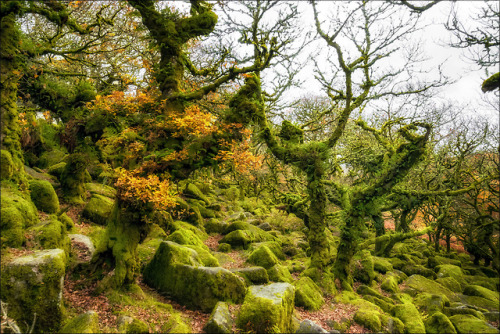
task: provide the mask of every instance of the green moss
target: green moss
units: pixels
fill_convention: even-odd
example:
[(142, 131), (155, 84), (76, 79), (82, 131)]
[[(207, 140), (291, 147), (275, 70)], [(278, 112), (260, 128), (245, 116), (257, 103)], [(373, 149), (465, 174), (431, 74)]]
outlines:
[(239, 268), (231, 269), (231, 272), (243, 278), (248, 285), (253, 285), (264, 284), (269, 282), (269, 278), (268, 273), (265, 268), (261, 267), (247, 267), (245, 268)]
[(472, 284), (481, 286), (493, 291), (499, 291), (500, 287), (500, 281), (499, 277), (492, 278), (475, 275), (474, 276), (470, 276), (466, 275), (465, 280), (468, 284)]
[(48, 181), (38, 180), (30, 180), (29, 183), (31, 198), (33, 202), (39, 210), (49, 213), (56, 213), (59, 209), (59, 200), (52, 185)]
[(226, 243), (219, 243), (218, 246), (217, 250), (220, 252), (226, 253), (231, 251), (231, 245)]
[(425, 312), (427, 314), (431, 315), (437, 312), (442, 312), (445, 306), (449, 306), (451, 301), (443, 295), (436, 295), (425, 293), (421, 293), (415, 297), (415, 304), (421, 312)]
[(425, 333), (425, 326), (419, 313), (416, 307), (412, 304), (399, 304), (394, 306), (393, 311), (394, 316), (400, 319), (404, 323), (405, 327), (405, 332), (410, 334), (413, 333)]
[(38, 163), (38, 167), (43, 168), (45, 168), (53, 166), (60, 163), (61, 162), (67, 157), (67, 154), (63, 151), (59, 149), (54, 149), (52, 150), (43, 152), (40, 157)]
[(193, 226), (193, 225), (186, 222), (177, 220), (177, 221), (172, 222), (168, 227), (168, 231), (173, 232), (179, 230), (188, 230), (194, 233), (199, 239), (203, 241), (207, 239), (208, 237), (207, 233), (202, 229), (202, 227)]
[(498, 292), (495, 292), (481, 286), (475, 285), (469, 285), (464, 288), (463, 295), (476, 296), (481, 297), (489, 300), (498, 302), (499, 301)]
[(96, 194), (104, 196), (111, 198), (114, 198), (116, 194), (116, 190), (112, 187), (103, 184), (93, 183), (95, 182), (90, 182), (85, 184), (87, 191), (88, 191), (92, 194)]
[(56, 176), (58, 178), (61, 176), (67, 164), (66, 162), (62, 162), (58, 163), (49, 167), (47, 171), (50, 175)]
[(97, 224), (102, 225), (106, 225), (108, 219), (111, 213), (115, 201), (105, 196), (94, 194), (89, 201), (85, 206), (82, 212), (82, 216), (88, 219)]
[[(258, 266), (264, 267), (264, 268), (268, 269), (279, 263), (279, 260), (270, 249), (266, 246), (260, 246), (260, 247), (253, 251), (250, 255), (247, 261)], [(233, 233), (235, 232), (230, 232)]]
[(1, 210), (0, 215), (0, 226), (2, 246), (21, 247), (25, 240), (24, 233), (25, 228), (29, 227), (38, 222), (38, 216), (36, 208), (32, 201), (24, 194), (19, 191), (12, 185), (3, 182), (0, 191)]
[(385, 312), (390, 314), (392, 311), (393, 306), (393, 302), (388, 302), (382, 298), (370, 295), (364, 295), (363, 298), (364, 299), (378, 306)]
[(178, 314), (172, 314), (166, 324), (162, 327), (162, 332), (167, 333), (192, 333), (190, 326), (183, 321), (181, 316)]
[(183, 192), (184, 196), (191, 198), (200, 200), (204, 202), (208, 205), (212, 202), (204, 195), (196, 185), (192, 183), (188, 183), (184, 189)]
[(425, 321), (425, 325), (426, 333), (431, 334), (456, 334), (457, 332), (455, 328), (447, 316), (440, 312), (435, 312)]
[(391, 275), (390, 275), (384, 279), (381, 284), (381, 289), (388, 292), (397, 293), (399, 290), (398, 282), (396, 277)]
[(268, 275), (270, 281), (279, 282), (284, 282), (291, 283), (293, 282), (293, 278), (289, 271), (288, 271), (287, 267), (280, 264), (275, 264), (275, 265), (268, 269), (267, 270)]
[(356, 254), (353, 258), (353, 265), (354, 279), (361, 282), (368, 284), (375, 279), (376, 275), (374, 268), (374, 262), (372, 256), (368, 250), (364, 250)]
[(167, 240), (170, 241), (175, 242), (182, 245), (190, 245), (198, 247), (202, 249), (208, 250), (208, 248), (198, 237), (195, 233), (190, 230), (184, 230), (178, 229), (170, 235), (168, 236)]
[(376, 311), (363, 309), (359, 309), (354, 315), (353, 320), (354, 318), (354, 321), (362, 326), (367, 328), (372, 331), (377, 332), (378, 332), (382, 329), (382, 325), (380, 319), (380, 313)]
[(138, 319), (135, 319), (135, 317), (129, 325), (128, 325), (125, 333), (135, 333), (140, 334), (145, 333), (149, 333), (149, 326), (144, 322)]
[(65, 272), (65, 252), (59, 248), (34, 252), (33, 254), (14, 259), (2, 269), (0, 296), (2, 301), (8, 303), (8, 314), (19, 324), (32, 324), (34, 312), (37, 314), (34, 330), (37, 333), (57, 332), (60, 328), (64, 313), (64, 308), (62, 299), (63, 279)]
[(71, 242), (67, 234), (66, 224), (60, 221), (56, 215), (50, 215), (49, 220), (33, 227), (32, 229), (35, 234), (35, 240), (40, 247), (46, 249), (54, 249), (56, 248), (63, 249), (68, 257), (70, 253)]
[(73, 230), (75, 226), (75, 224), (72, 218), (71, 218), (65, 213), (61, 213), (63, 214), (58, 215), (58, 220), (66, 226), (66, 230), (69, 231)]
[(13, 176), (14, 170), (14, 164), (12, 160), (12, 157), (9, 151), (5, 150), (1, 149), (3, 150), (0, 150), (0, 179), (3, 180), (9, 180)]
[(294, 287), (287, 283), (274, 283), (266, 286), (250, 286), (236, 321), (237, 327), (246, 332), (269, 333), (287, 333), (296, 332), (292, 320), (292, 316), (294, 309)]
[(428, 267), (433, 268), (439, 265), (448, 264), (449, 264), (461, 267), (461, 261), (459, 260), (452, 259), (445, 257), (435, 255), (437, 256), (432, 256), (428, 258)]
[(433, 279), (436, 278), (436, 273), (432, 270), (422, 265), (416, 264), (407, 264), (401, 269), (405, 274), (409, 276), (414, 275), (418, 275)]
[(413, 275), (408, 278), (406, 282), (407, 286), (416, 291), (421, 292), (426, 292), (432, 294), (443, 295), (447, 297), (447, 298), (451, 300), (455, 294), (451, 291), (445, 287), (434, 281), (419, 275)]
[(146, 241), (138, 245), (137, 250), (138, 255), (139, 267), (142, 271), (145, 267), (151, 260), (156, 252), (162, 240), (157, 238), (153, 238), (153, 239), (146, 240)]
[(315, 311), (320, 309), (324, 303), (324, 299), (322, 295), (321, 291), (311, 278), (307, 277), (303, 277), (293, 283), (296, 289), (295, 298), (295, 305), (298, 306), (303, 307), (306, 309)]
[(442, 285), (450, 290), (454, 292), (460, 293), (464, 290), (463, 289), (461, 285), (457, 280), (452, 277), (441, 277), (434, 280), (438, 283)]
[(363, 295), (368, 295), (376, 297), (386, 302), (386, 303), (393, 304), (393, 301), (389, 298), (382, 295), (377, 291), (368, 286), (364, 285), (360, 285), (357, 289), (356, 293)]
[(76, 334), (81, 333), (99, 333), (99, 319), (98, 314), (94, 311), (89, 311), (79, 315), (69, 321), (60, 331), (60, 333), (68, 333), (68, 334), (72, 333)]
[(471, 315), (453, 315), (449, 319), (455, 327), (458, 333), (478, 333), (476, 334), (483, 333), (498, 333), (498, 329), (490, 325), (486, 322), (479, 319)]
[(494, 301), (477, 296), (459, 295), (458, 294), (456, 299), (457, 299), (461, 302), (468, 305), (472, 305), (479, 308), (491, 311), (498, 311), (499, 307), (499, 305), (498, 301)]
[(265, 246), (269, 248), (276, 256), (277, 258), (281, 260), (285, 260), (286, 258), (282, 250), (282, 249), (281, 245), (277, 242), (273, 241), (266, 241), (268, 242), (263, 242), (255, 243), (251, 244), (248, 249), (249, 251), (253, 251), (261, 246)]
[(186, 245), (187, 247), (192, 249), (196, 251), (197, 252), (201, 262), (204, 266), (211, 267), (219, 267), (220, 265), (218, 261), (210, 252), (207, 248), (203, 248), (198, 246), (188, 245)]
[(464, 276), (463, 269), (458, 266), (449, 264), (445, 264), (443, 265), (439, 265), (434, 268), (436, 272), (438, 277), (452, 277), (458, 282), (461, 284), (465, 283), (464, 282)]
[(227, 270), (219, 267), (212, 268), (208, 267), (200, 267), (200, 261), (197, 252), (191, 249), (169, 241), (161, 243), (151, 262), (146, 267), (143, 274), (144, 280), (150, 285), (162, 292), (170, 295), (181, 303), (190, 307), (201, 309), (206, 312), (212, 310), (216, 303), (220, 300), (238, 302), (242, 300), (245, 292), (245, 287), (243, 282), (236, 276)]
[(86, 192), (85, 183), (89, 182), (90, 177), (86, 169), (88, 162), (87, 156), (81, 153), (72, 153), (67, 159), (67, 164), (60, 178), (61, 187), (63, 191), (65, 200), (71, 204), (83, 204), (86, 198)]
[(391, 263), (385, 258), (373, 256), (372, 257), (374, 265), (374, 269), (379, 272), (384, 274), (388, 272), (393, 270), (393, 267)]

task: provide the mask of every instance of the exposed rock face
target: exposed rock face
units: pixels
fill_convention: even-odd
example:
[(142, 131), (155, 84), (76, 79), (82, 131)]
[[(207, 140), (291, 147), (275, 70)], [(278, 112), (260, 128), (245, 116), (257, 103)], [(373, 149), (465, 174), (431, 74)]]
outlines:
[(197, 252), (192, 249), (170, 241), (166, 241), (161, 243), (155, 255), (152, 260), (146, 267), (143, 274), (145, 282), (158, 290), (171, 296), (186, 306), (200, 309), (206, 312), (213, 310), (218, 301), (224, 301), (241, 302), (245, 294), (245, 285), (242, 280), (226, 269), (219, 267), (205, 267), (201, 266), (202, 262)]
[(300, 326), (296, 333), (330, 333), (317, 324), (308, 319), (306, 319), (300, 323)]
[(91, 239), (87, 236), (80, 234), (68, 234), (72, 244), (72, 248), (78, 248), (80, 252), (81, 256), (78, 260), (80, 262), (89, 262), (92, 258), (95, 252), (95, 247)]
[(209, 319), (203, 329), (207, 333), (232, 333), (233, 322), (227, 303), (223, 302), (218, 302), (215, 307), (210, 316)]
[(269, 285), (250, 286), (237, 319), (237, 326), (244, 331), (251, 331), (261, 333), (290, 333), (295, 331), (292, 317), (294, 309), (295, 288), (289, 283), (274, 283)]
[(66, 257), (65, 252), (61, 249), (51, 249), (34, 252), (33, 254), (17, 258), (6, 265), (2, 273), (1, 282), (1, 297), (2, 301), (7, 302), (9, 315), (19, 324), (26, 323), (32, 325), (34, 313), (36, 313), (36, 322), (34, 330), (38, 333), (58, 331), (60, 327), (64, 309), (62, 301), (63, 285), (65, 270), (65, 261)]

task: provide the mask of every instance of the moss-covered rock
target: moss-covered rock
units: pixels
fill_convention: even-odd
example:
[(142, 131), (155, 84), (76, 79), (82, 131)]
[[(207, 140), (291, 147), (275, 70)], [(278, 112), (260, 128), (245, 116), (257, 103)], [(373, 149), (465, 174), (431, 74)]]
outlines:
[(183, 191), (183, 195), (189, 198), (197, 199), (202, 201), (209, 205), (211, 202), (202, 192), (196, 185), (192, 183), (188, 183), (184, 189)]
[(379, 272), (383, 274), (393, 270), (393, 266), (389, 260), (385, 258), (373, 256), (372, 257), (374, 265), (374, 269)]
[(428, 317), (424, 324), (425, 324), (426, 333), (431, 334), (456, 334), (457, 332), (455, 328), (447, 316), (440, 312), (436, 312)]
[(250, 286), (236, 321), (237, 327), (246, 332), (271, 333), (290, 333), (295, 331), (292, 319), (294, 308), (294, 287), (287, 283), (274, 283), (269, 285)]
[(109, 198), (115, 198), (116, 193), (116, 189), (107, 185), (91, 182), (89, 182), (85, 184), (86, 188), (91, 194), (95, 194), (105, 196)]
[(451, 300), (455, 294), (451, 291), (445, 287), (438, 283), (434, 281), (419, 275), (411, 275), (406, 281), (407, 286), (412, 289), (418, 292), (426, 292), (432, 294), (443, 295), (447, 297), (447, 298)]
[(372, 310), (364, 309), (360, 309), (355, 313), (353, 318), (355, 322), (364, 327), (370, 330), (375, 332), (379, 332), (382, 328), (382, 325), (380, 319), (380, 313), (376, 311)]
[(499, 333), (498, 329), (497, 329), (486, 322), (479, 319), (471, 315), (453, 315), (449, 319), (455, 327), (458, 333), (478, 333), (476, 334), (483, 333), (493, 333), (497, 334)]
[(224, 232), (228, 225), (226, 222), (218, 220), (219, 219), (211, 219), (207, 222), (206, 222), (204, 226), (207, 233), (214, 233), (221, 234)]
[(207, 322), (203, 328), (204, 332), (209, 333), (215, 333), (219, 334), (228, 333), (232, 333), (233, 320), (229, 311), (227, 303), (223, 302), (218, 302), (214, 308)]
[(133, 318), (133, 317), (126, 316), (122, 316), (117, 320), (118, 328), (118, 332), (120, 333), (141, 334), (149, 333), (149, 326), (144, 322), (138, 319)]
[(226, 243), (219, 243), (217, 249), (220, 252), (227, 253), (231, 251), (231, 245)]
[(79, 315), (70, 320), (60, 331), (59, 333), (69, 334), (90, 333), (99, 333), (99, 318), (96, 312), (91, 310), (85, 313)]
[(437, 312), (442, 312), (445, 306), (449, 306), (451, 301), (443, 295), (438, 295), (426, 293), (419, 293), (415, 298), (415, 304), (421, 312), (425, 312), (425, 314), (431, 315)]
[(473, 296), (457, 294), (455, 299), (464, 304), (476, 307), (485, 310), (493, 311), (497, 311), (499, 308), (499, 303), (498, 301), (494, 301), (484, 298), (477, 296)]
[(66, 162), (61, 162), (51, 166), (47, 169), (47, 173), (58, 178), (61, 176), (67, 164)]
[(391, 314), (393, 307), (394, 303), (391, 301), (392, 302), (387, 302), (387, 301), (379, 297), (374, 296), (370, 295), (364, 295), (363, 298), (364, 299), (378, 306), (385, 312), (389, 314)]
[(3, 302), (8, 303), (8, 315), (18, 323), (32, 324), (34, 313), (36, 313), (36, 321), (34, 331), (40, 333), (56, 332), (60, 329), (64, 311), (62, 297), (66, 255), (64, 251), (60, 249), (36, 251), (32, 254), (17, 258), (6, 264), (2, 271), (0, 296)]
[(293, 282), (293, 278), (289, 271), (287, 267), (280, 264), (275, 264), (275, 265), (268, 269), (267, 268), (268, 277), (269, 275), (269, 280), (275, 282), (284, 282), (291, 283)]
[(264, 284), (269, 282), (269, 278), (268, 273), (265, 268), (261, 267), (248, 267), (244, 268), (239, 268), (231, 269), (230, 271), (239, 276), (244, 278), (248, 285), (255, 285)]
[(0, 220), (0, 226), (2, 246), (19, 247), (23, 244), (25, 239), (23, 230), (39, 222), (38, 218), (37, 209), (29, 197), (17, 190), (14, 185), (2, 183), (0, 191), (0, 201), (1, 205)]
[(227, 233), (224, 237), (220, 242), (230, 244), (234, 248), (242, 248), (247, 249), (251, 243), (263, 242), (268, 241), (276, 241), (276, 238), (267, 232), (262, 230), (257, 227), (247, 223), (241, 222), (235, 222), (230, 225), (226, 228), (225, 233)]
[(82, 216), (88, 219), (97, 224), (101, 225), (105, 225), (112, 211), (114, 203), (114, 200), (104, 196), (96, 194), (94, 194), (89, 201), (85, 206), (82, 212)]
[(63, 249), (68, 257), (69, 256), (71, 247), (71, 242), (68, 236), (66, 228), (66, 224), (61, 222), (56, 215), (51, 215), (48, 221), (43, 222), (33, 227), (32, 229), (34, 232), (35, 237), (35, 241), (39, 247), (46, 249), (52, 249), (56, 248)]
[(195, 226), (187, 222), (177, 220), (167, 224), (169, 225), (167, 229), (167, 230), (172, 233), (178, 230), (188, 230), (194, 233), (199, 239), (203, 241), (207, 239), (208, 238), (208, 234), (204, 231), (203, 226)]
[(499, 300), (498, 292), (495, 292), (481, 286), (475, 285), (467, 285), (464, 289), (463, 294), (465, 295), (482, 297), (483, 298), (498, 302)]
[(47, 213), (56, 213), (59, 209), (59, 200), (53, 187), (48, 181), (38, 180), (30, 180), (29, 185), (31, 198), (33, 202), (38, 209)]
[(452, 277), (458, 282), (463, 285), (464, 285), (464, 273), (461, 267), (454, 265), (449, 264), (445, 264), (443, 265), (439, 265), (434, 268), (438, 278), (445, 277)]
[(312, 279), (308, 277), (303, 277), (293, 283), (295, 287), (295, 305), (302, 307), (309, 310), (319, 310), (324, 303), (324, 299), (321, 292), (320, 288), (316, 285)]
[(298, 330), (297, 329), (296, 334), (305, 334), (310, 333), (308, 334), (313, 334), (330, 333), (317, 324), (312, 321), (308, 319), (306, 319), (300, 323)]
[(3, 150), (0, 150), (0, 179), (3, 180), (9, 180), (13, 176), (14, 170), (14, 164), (12, 158), (12, 156), (9, 151), (5, 150), (1, 149)]
[(414, 275), (418, 275), (426, 277), (432, 279), (436, 278), (436, 273), (431, 269), (425, 267), (425, 266), (418, 264), (408, 264), (404, 266), (400, 269), (407, 275), (410, 276)]
[(275, 254), (266, 246), (260, 246), (260, 247), (253, 251), (250, 255), (247, 261), (258, 266), (264, 267), (264, 268), (268, 269), (279, 263), (279, 261)]
[(388, 275), (382, 282), (381, 285), (381, 289), (388, 292), (397, 293), (399, 290), (398, 282), (396, 277), (392, 275)]
[(400, 319), (404, 323), (405, 327), (405, 332), (410, 334), (413, 333), (425, 333), (425, 326), (419, 313), (416, 307), (410, 303), (405, 304), (399, 304), (394, 306), (393, 311), (394, 316)]
[(207, 248), (203, 248), (198, 246), (188, 245), (185, 246), (196, 251), (203, 266), (212, 267), (219, 267), (220, 265), (218, 261)]
[(240, 302), (243, 298), (245, 294), (245, 286), (242, 280), (228, 270), (218, 267), (212, 268), (199, 266), (201, 261), (196, 251), (169, 241), (166, 241), (161, 243), (154, 257), (144, 270), (143, 276), (146, 283), (160, 291), (170, 295), (181, 303), (190, 307), (201, 309), (206, 312), (211, 311), (218, 301), (227, 301)]
[(441, 277), (434, 280), (438, 283), (444, 286), (450, 290), (457, 293), (461, 293), (463, 290), (462, 285), (456, 280), (452, 277)]
[(67, 155), (68, 154), (63, 151), (58, 149), (54, 149), (52, 150), (43, 152), (40, 156), (38, 162), (38, 167), (42, 168), (46, 168), (52, 166), (61, 162), (65, 159)]
[(387, 260), (392, 264), (393, 268), (400, 270), (406, 265), (406, 262), (396, 257), (392, 257)]
[(493, 291), (500, 291), (500, 278), (498, 277), (493, 278), (480, 276), (476, 275), (465, 275), (464, 278), (467, 283), (467, 284), (463, 285), (464, 287), (469, 284), (478, 285), (486, 288)]
[(208, 248), (202, 241), (193, 231), (189, 230), (183, 230), (179, 229), (174, 232), (168, 236), (167, 240), (170, 241), (183, 245), (190, 245), (198, 247), (203, 249), (208, 250)]
[(376, 275), (374, 267), (374, 263), (373, 258), (371, 254), (368, 250), (363, 250), (355, 255), (352, 262), (354, 266), (353, 271), (354, 275), (354, 279), (360, 282), (364, 283), (369, 284), (375, 279)]
[(183, 321), (182, 317), (178, 314), (171, 314), (168, 321), (167, 322), (162, 328), (162, 332), (167, 333), (191, 333), (193, 332), (190, 327), (187, 323)]
[(454, 265), (457, 266), (461, 266), (462, 262), (460, 260), (452, 259), (441, 256), (435, 255), (437, 256), (432, 256), (428, 258), (427, 266), (430, 268), (433, 268), (439, 265), (448, 264)]

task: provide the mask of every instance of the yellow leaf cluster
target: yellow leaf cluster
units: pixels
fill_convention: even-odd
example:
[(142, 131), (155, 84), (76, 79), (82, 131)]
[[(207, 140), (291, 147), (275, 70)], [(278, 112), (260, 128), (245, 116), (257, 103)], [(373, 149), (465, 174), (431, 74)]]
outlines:
[(216, 127), (214, 123), (216, 119), (216, 117), (210, 113), (201, 111), (199, 107), (195, 105), (192, 105), (185, 109), (183, 116), (173, 117), (172, 116), (171, 123), (176, 131), (173, 135), (179, 137), (188, 135), (198, 137), (207, 135), (211, 134), (216, 131)]
[(136, 206), (143, 206), (151, 203), (155, 209), (164, 210), (174, 207), (176, 205), (174, 188), (168, 180), (160, 180), (158, 176), (151, 174), (146, 177), (142, 177), (137, 175), (133, 172), (120, 168), (116, 170), (118, 177), (115, 186), (117, 190), (117, 197), (121, 200)]

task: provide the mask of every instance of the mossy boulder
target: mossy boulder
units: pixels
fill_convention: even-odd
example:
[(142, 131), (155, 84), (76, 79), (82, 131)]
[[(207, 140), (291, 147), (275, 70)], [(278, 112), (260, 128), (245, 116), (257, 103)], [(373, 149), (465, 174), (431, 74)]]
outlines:
[(437, 278), (435, 281), (440, 284), (452, 291), (457, 293), (461, 293), (463, 291), (463, 287), (462, 286), (457, 280), (452, 277), (439, 277), (441, 278)]
[(190, 245), (186, 245), (186, 247), (190, 248), (196, 251), (203, 266), (210, 267), (219, 267), (220, 265), (218, 260), (212, 254), (208, 249), (209, 248), (202, 247)]
[(380, 319), (380, 313), (374, 310), (364, 309), (359, 309), (354, 315), (353, 320), (360, 325), (374, 332), (378, 332), (382, 329), (382, 325)]
[(52, 249), (56, 248), (63, 249), (68, 257), (69, 256), (71, 247), (71, 242), (69, 238), (67, 233), (66, 224), (60, 221), (56, 215), (51, 215), (48, 220), (37, 225), (31, 228), (34, 233), (35, 237), (35, 241), (39, 247), (46, 249)]
[(455, 328), (449, 319), (446, 315), (440, 312), (436, 312), (428, 317), (424, 324), (425, 324), (426, 333), (431, 334), (456, 334), (457, 332)]
[(204, 195), (202, 191), (194, 184), (192, 183), (188, 183), (184, 189), (183, 191), (183, 195), (188, 198), (191, 198), (203, 201), (204, 202), (205, 202), (208, 206), (211, 202), (208, 197)]
[(413, 333), (425, 333), (425, 326), (421, 317), (417, 309), (414, 305), (410, 303), (404, 304), (398, 304), (394, 306), (393, 311), (394, 316), (400, 319), (404, 323), (405, 327), (405, 332), (410, 334)]
[(214, 308), (207, 322), (203, 328), (204, 332), (209, 333), (215, 333), (219, 334), (228, 333), (232, 333), (233, 320), (229, 311), (228, 304), (224, 302), (218, 302)]
[(457, 294), (455, 299), (464, 304), (478, 308), (483, 310), (494, 311), (498, 311), (499, 309), (499, 302), (497, 301), (492, 301), (492, 300), (477, 296), (473, 296)]
[(261, 246), (266, 246), (275, 254), (277, 258), (281, 260), (285, 260), (286, 258), (282, 250), (281, 244), (275, 241), (269, 241), (265, 242), (260, 242), (251, 244), (248, 249), (249, 251), (253, 251)]
[(61, 162), (51, 166), (47, 169), (47, 173), (58, 178), (61, 176), (67, 164), (66, 162)]
[(239, 268), (231, 269), (230, 271), (239, 276), (245, 279), (248, 285), (255, 285), (264, 284), (269, 282), (269, 278), (268, 273), (265, 268), (261, 267), (249, 267), (245, 268)]
[(443, 265), (439, 265), (434, 268), (434, 269), (437, 274), (437, 278), (446, 277), (452, 277), (458, 282), (463, 285), (465, 285), (464, 277), (464, 273), (461, 267), (454, 265), (449, 264), (445, 264)]
[(275, 283), (268, 285), (250, 286), (236, 321), (237, 327), (246, 332), (271, 333), (291, 333), (295, 331), (294, 324), (292, 318), (294, 310), (294, 297), (295, 293), (294, 288), (291, 284), (285, 283)]
[(374, 265), (374, 269), (379, 272), (383, 274), (384, 274), (393, 270), (393, 266), (389, 260), (385, 258), (381, 257), (372, 256), (373, 261)]
[(191, 333), (193, 332), (188, 324), (184, 321), (180, 315), (181, 314), (174, 313), (176, 314), (171, 314), (167, 322), (162, 327), (161, 333)]
[(61, 162), (65, 159), (67, 155), (68, 154), (63, 151), (58, 149), (54, 149), (52, 150), (43, 152), (40, 156), (38, 162), (38, 167), (42, 168), (46, 168), (52, 166)]
[(180, 230), (188, 230), (192, 232), (202, 241), (207, 239), (208, 235), (205, 231), (203, 227), (204, 226), (195, 226), (187, 222), (177, 220), (167, 224), (169, 225), (167, 230), (173, 233), (174, 232)]
[(99, 225), (105, 225), (112, 211), (114, 203), (114, 200), (104, 196), (96, 194), (94, 194), (89, 201), (85, 206), (82, 212), (82, 217), (86, 218)]
[(438, 283), (434, 281), (419, 275), (411, 275), (406, 281), (407, 286), (415, 291), (420, 292), (426, 292), (432, 294), (443, 295), (447, 297), (447, 298), (451, 300), (455, 294), (455, 293)]
[(28, 196), (20, 192), (12, 185), (2, 183), (0, 191), (0, 204), (1, 202), (0, 222), (1, 240), (2, 246), (17, 247), (21, 247), (25, 240), (24, 231), (26, 228), (38, 223), (38, 214), (35, 206)]
[(81, 234), (68, 234), (69, 239), (71, 240), (72, 248), (78, 248), (85, 256), (83, 257), (87, 259), (87, 261), (78, 259), (77, 262), (87, 262), (91, 259), (95, 252), (95, 247), (92, 241), (88, 236)]
[(499, 330), (486, 322), (479, 319), (471, 315), (453, 315), (449, 319), (455, 327), (458, 333), (492, 333), (498, 334)]
[(222, 234), (228, 226), (227, 222), (221, 221), (217, 219), (213, 218), (211, 219), (205, 223), (204, 226), (207, 233), (213, 233)]
[(293, 278), (287, 267), (283, 265), (279, 264), (275, 264), (275, 265), (268, 269), (267, 268), (268, 277), (269, 275), (269, 280), (275, 282), (284, 282), (291, 283), (293, 282)]
[(486, 288), (493, 291), (500, 291), (500, 278), (498, 277), (493, 278), (475, 275), (474, 276), (470, 275), (465, 275), (465, 281), (468, 283), (463, 286), (470, 284), (477, 285), (478, 285)]
[(355, 280), (364, 283), (369, 284), (375, 279), (376, 275), (374, 268), (374, 263), (373, 258), (371, 254), (368, 250), (363, 250), (355, 255), (352, 262), (354, 267), (352, 271), (353, 271), (354, 275), (353, 275)]
[(231, 245), (226, 243), (219, 243), (217, 249), (217, 251), (225, 253), (227, 253), (231, 251)]
[(449, 264), (461, 267), (462, 263), (460, 260), (452, 259), (446, 257), (435, 255), (437, 256), (432, 256), (428, 258), (427, 266), (430, 268), (433, 268), (439, 265), (448, 264)]
[(393, 293), (397, 293), (399, 290), (398, 281), (396, 277), (392, 275), (390, 275), (385, 278), (385, 280), (384, 278), (380, 286), (382, 290)]
[(120, 333), (141, 334), (149, 333), (149, 326), (144, 322), (138, 319), (128, 316), (121, 316), (117, 319), (118, 329), (119, 334)]
[(267, 246), (260, 246), (260, 247), (253, 251), (250, 255), (247, 261), (258, 266), (264, 267), (264, 268), (268, 269), (279, 263), (279, 259), (276, 256)]
[(245, 286), (242, 280), (228, 270), (218, 267), (200, 267), (201, 261), (196, 251), (189, 248), (170, 241), (166, 241), (161, 243), (153, 258), (144, 270), (143, 276), (146, 283), (163, 293), (168, 294), (181, 303), (192, 308), (197, 308), (207, 312), (211, 311), (218, 301), (224, 301), (241, 302), (245, 294)]
[(60, 333), (68, 334), (91, 333), (99, 333), (99, 318), (97, 312), (91, 310), (85, 313), (79, 315), (70, 320), (60, 331)]
[(85, 184), (86, 188), (91, 194), (95, 194), (104, 196), (110, 198), (115, 198), (116, 193), (116, 189), (110, 186), (102, 184), (91, 182), (89, 182)]
[(13, 175), (15, 169), (14, 164), (12, 158), (12, 156), (9, 151), (5, 150), (0, 150), (0, 179), (3, 180), (10, 180)]
[(268, 241), (276, 241), (276, 238), (267, 232), (264, 231), (253, 225), (247, 223), (241, 222), (235, 222), (227, 227), (225, 233), (228, 233), (219, 242), (230, 244), (234, 248), (242, 248), (247, 249), (251, 243), (263, 242)]
[(48, 181), (38, 180), (30, 180), (29, 183), (30, 195), (33, 202), (38, 210), (43, 211), (47, 213), (56, 213), (59, 209), (59, 200), (53, 187)]
[(190, 245), (198, 247), (203, 249), (208, 250), (208, 248), (197, 235), (193, 231), (189, 230), (183, 230), (179, 229), (170, 234), (166, 240), (174, 242), (183, 245)]
[(415, 298), (415, 304), (421, 312), (425, 312), (427, 314), (431, 315), (437, 312), (442, 312), (446, 306), (450, 306), (450, 300), (443, 295), (438, 295), (426, 293), (419, 293)]
[(312, 279), (308, 277), (303, 277), (293, 283), (295, 287), (295, 305), (298, 306), (303, 307), (306, 309), (315, 311), (320, 309), (324, 303), (324, 299), (321, 292), (320, 288), (316, 285)]
[(18, 323), (32, 324), (34, 313), (36, 313), (36, 320), (34, 331), (40, 333), (56, 332), (60, 329), (64, 311), (62, 297), (66, 255), (64, 251), (60, 249), (36, 251), (32, 254), (17, 258), (6, 264), (2, 270), (0, 295), (3, 302), (8, 303), (8, 315)]
[(499, 297), (498, 292), (495, 292), (481, 286), (475, 285), (467, 285), (464, 289), (463, 293), (464, 295), (475, 296), (481, 297), (489, 300), (497, 302), (499, 301)]
[(408, 264), (404, 266), (400, 269), (407, 275), (410, 276), (414, 275), (418, 275), (426, 277), (432, 279), (436, 278), (436, 273), (431, 269), (425, 267), (425, 266), (418, 264)]

